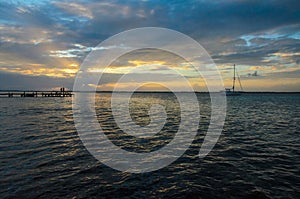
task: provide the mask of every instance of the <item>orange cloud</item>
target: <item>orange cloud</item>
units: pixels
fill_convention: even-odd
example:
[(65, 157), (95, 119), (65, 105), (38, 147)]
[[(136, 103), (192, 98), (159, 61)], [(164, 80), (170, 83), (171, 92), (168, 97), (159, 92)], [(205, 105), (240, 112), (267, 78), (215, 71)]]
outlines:
[(135, 60), (130, 60), (127, 62), (133, 64), (137, 66), (148, 65), (164, 65), (167, 63), (163, 61), (151, 61)]
[(272, 55), (285, 58), (288, 57), (296, 56), (300, 56), (300, 52), (297, 52), (293, 53), (273, 53)]
[(259, 70), (267, 70), (267, 68), (262, 66), (254, 66), (250, 67), (250, 70), (254, 71)]

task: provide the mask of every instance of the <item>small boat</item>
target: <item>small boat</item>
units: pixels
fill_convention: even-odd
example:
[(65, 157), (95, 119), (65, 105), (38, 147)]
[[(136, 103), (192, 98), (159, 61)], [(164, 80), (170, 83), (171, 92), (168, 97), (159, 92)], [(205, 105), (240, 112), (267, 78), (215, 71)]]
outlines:
[(233, 69), (234, 70), (233, 75), (233, 83), (232, 88), (226, 88), (225, 91), (226, 96), (237, 96), (241, 95), (243, 91), (235, 91), (235, 85), (236, 77), (237, 76), (240, 86), (241, 90), (243, 90), (240, 79), (238, 74), (236, 75), (237, 71), (236, 70), (235, 63)]
[(225, 92), (226, 96), (237, 96), (241, 95), (241, 92), (232, 90), (230, 89), (225, 89)]

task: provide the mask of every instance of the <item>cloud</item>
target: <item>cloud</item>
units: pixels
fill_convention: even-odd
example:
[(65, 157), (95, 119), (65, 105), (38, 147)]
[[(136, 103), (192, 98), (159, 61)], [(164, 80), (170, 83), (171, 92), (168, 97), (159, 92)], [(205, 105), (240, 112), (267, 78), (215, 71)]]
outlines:
[(127, 47), (123, 45), (120, 45), (116, 46), (116, 45), (104, 47), (100, 46), (101, 47), (90, 47), (84, 46), (80, 44), (74, 44), (72, 48), (65, 50), (56, 50), (50, 51), (50, 55), (48, 56), (55, 57), (61, 57), (59, 58), (66, 57), (82, 57), (86, 55), (88, 53), (92, 51), (102, 50), (117, 49), (117, 48), (122, 49), (130, 49), (130, 47)]
[(0, 90), (50, 90), (53, 88), (61, 87), (63, 86), (69, 89), (72, 89), (74, 79), (72, 78), (62, 78), (43, 76), (44, 75), (38, 76), (34, 76), (24, 75), (16, 73), (4, 72), (0, 71)]
[(89, 19), (94, 19), (92, 11), (87, 7), (83, 5), (77, 3), (63, 2), (54, 2), (53, 4), (59, 8), (60, 8), (67, 12), (68, 13), (83, 17), (85, 17)]
[[(235, 63), (238, 67), (240, 73), (245, 76), (249, 73), (253, 74), (253, 67), (257, 67), (258, 74), (257, 79), (278, 72), (274, 77), (278, 81), (282, 77), (294, 77), (289, 71), (300, 69), (300, 17), (299, 12), (300, 2), (296, 0), (281, 1), (275, 0), (270, 2), (246, 0), (210, 1), (206, 0), (172, 1), (125, 1), (117, 0), (111, 1), (105, 0), (100, 2), (91, 0), (72, 1), (43, 1), (32, 0), (30, 1), (0, 1), (0, 71), (4, 72), (30, 76), (54, 76), (67, 78), (73, 78), (80, 64), (88, 53), (93, 50), (106, 50), (102, 48), (95, 48), (101, 41), (119, 32), (133, 28), (148, 26), (156, 26), (170, 28), (185, 33), (201, 43), (210, 54), (214, 60), (222, 70), (222, 74), (225, 80), (231, 78), (230, 66)], [(181, 59), (148, 49), (145, 49), (115, 61), (111, 68), (123, 68), (135, 66), (132, 61), (146, 62), (161, 61), (166, 63), (156, 65), (152, 62), (152, 72), (167, 71), (168, 68), (173, 68), (188, 70)], [(111, 46), (111, 48), (117, 48), (122, 46)]]

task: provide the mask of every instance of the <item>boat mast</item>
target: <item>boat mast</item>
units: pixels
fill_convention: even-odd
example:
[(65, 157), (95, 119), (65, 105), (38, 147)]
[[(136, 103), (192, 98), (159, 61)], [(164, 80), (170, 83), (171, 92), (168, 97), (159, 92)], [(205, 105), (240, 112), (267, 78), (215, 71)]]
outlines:
[(234, 93), (235, 85), (235, 79), (236, 81), (235, 72), (236, 74), (235, 69), (235, 63), (234, 66), (234, 72), (233, 81), (233, 85), (232, 89)]
[(243, 88), (241, 82), (240, 77), (236, 69), (236, 74), (238, 79), (241, 90), (243, 91)]

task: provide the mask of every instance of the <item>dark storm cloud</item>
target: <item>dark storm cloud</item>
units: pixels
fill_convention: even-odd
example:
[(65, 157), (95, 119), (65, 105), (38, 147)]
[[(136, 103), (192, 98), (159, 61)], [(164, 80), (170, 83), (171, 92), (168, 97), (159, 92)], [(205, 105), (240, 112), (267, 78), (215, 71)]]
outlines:
[[(226, 37), (233, 38), (246, 33), (271, 29), (278, 26), (294, 24), (299, 22), (300, 16), (299, 12), (300, 5), (300, 1), (272, 1), (272, 3), (267, 1), (249, 1), (150, 1), (141, 3), (118, 1), (112, 1), (108, 4), (100, 3), (94, 3), (92, 9), (94, 17), (85, 27), (82, 32), (91, 36), (96, 33), (102, 32), (102, 34), (97, 36), (107, 36), (132, 28), (143, 26), (161, 26), (174, 29), (190, 35), (197, 39), (208, 39), (218, 37)], [(103, 12), (104, 8), (107, 12)]]
[[(234, 38), (240, 35), (261, 30), (266, 30), (285, 25), (299, 23), (300, 16), (299, 12), (300, 2), (296, 0), (280, 1), (244, 1), (232, 0), (230, 1), (143, 1), (139, 2), (135, 1), (97, 1), (91, 2), (87, 1), (61, 2), (54, 2), (50, 1), (46, 4), (30, 7), (23, 5), (16, 6), (15, 4), (1, 3), (1, 19), (15, 22), (19, 24), (42, 26), (49, 26), (60, 27), (57, 25), (64, 25), (66, 29), (75, 30), (80, 32), (81, 39), (95, 39), (100, 40), (119, 32), (132, 28), (144, 26), (160, 26), (172, 28), (194, 36), (198, 39), (204, 39), (217, 36)], [(26, 11), (20, 11), (21, 8)]]
[(16, 6), (15, 4), (1, 3), (1, 19), (25, 26), (35, 26), (53, 28), (57, 30), (70, 31), (63, 37), (58, 35), (56, 40), (63, 41), (72, 41), (76, 43), (95, 45), (104, 39), (119, 32), (132, 28), (147, 26), (159, 26), (171, 28), (182, 32), (188, 34), (198, 40), (214, 43), (219, 37), (224, 38), (234, 38), (241, 35), (262, 30), (266, 30), (281, 26), (299, 23), (300, 19), (299, 9), (300, 7), (300, 2), (295, 0), (285, 1), (244, 1), (233, 0), (229, 1), (143, 1), (139, 2), (133, 1), (97, 1), (91, 2), (87, 1), (61, 2), (54, 2), (50, 1), (45, 4), (29, 7), (25, 5)]

